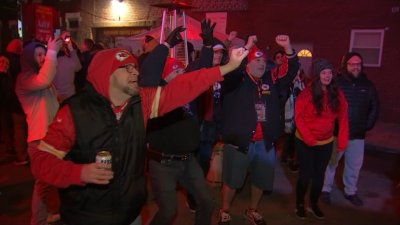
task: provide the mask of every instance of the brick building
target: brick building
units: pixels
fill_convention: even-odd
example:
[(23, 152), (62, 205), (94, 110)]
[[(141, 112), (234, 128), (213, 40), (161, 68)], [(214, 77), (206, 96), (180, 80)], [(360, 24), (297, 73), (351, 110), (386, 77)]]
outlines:
[[(381, 107), (380, 121), (400, 124), (400, 102), (396, 93), (400, 88), (400, 80), (397, 65), (400, 61), (400, 2), (396, 0), (354, 0), (350, 1), (336, 0), (323, 1), (307, 0), (298, 1), (292, 0), (192, 0), (192, 4), (200, 7), (195, 10), (187, 10), (187, 14), (200, 20), (205, 17), (206, 12), (217, 11), (227, 12), (227, 32), (234, 30), (238, 31), (241, 37), (250, 34), (256, 34), (259, 40), (258, 47), (265, 48), (271, 54), (278, 49), (274, 44), (274, 36), (282, 32), (290, 35), (297, 48), (309, 50), (314, 58), (324, 57), (331, 61), (338, 66), (341, 58), (351, 47), (363, 52), (371, 65), (365, 68), (366, 74), (376, 85), (379, 92)], [(113, 0), (42, 0), (43, 4), (52, 5), (61, 11), (63, 27), (71, 31), (73, 35), (78, 42), (84, 38), (90, 37), (98, 41), (112, 42), (111, 38), (118, 36), (130, 36), (160, 24), (161, 9), (149, 6), (152, 4), (164, 2), (160, 0), (114, 0), (114, 2), (122, 2), (123, 6), (118, 13), (112, 11)]]

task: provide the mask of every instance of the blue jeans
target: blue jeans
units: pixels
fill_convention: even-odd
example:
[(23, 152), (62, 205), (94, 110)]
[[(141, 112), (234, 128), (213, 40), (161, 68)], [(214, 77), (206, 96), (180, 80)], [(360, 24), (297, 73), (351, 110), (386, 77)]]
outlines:
[(176, 214), (177, 202), (176, 189), (178, 181), (188, 192), (192, 194), (197, 204), (195, 218), (195, 225), (207, 225), (211, 223), (211, 218), (213, 210), (213, 202), (210, 190), (205, 180), (203, 172), (194, 157), (190, 157), (189, 159), (184, 161), (170, 160), (163, 161), (160, 163), (151, 159), (149, 161), (149, 169), (151, 182), (156, 201), (159, 207), (159, 209), (153, 218), (150, 224), (153, 225), (165, 225), (172, 224), (174, 218)]
[(331, 160), (326, 169), (325, 174), (325, 179), (323, 189), (324, 192), (331, 192), (336, 170), (339, 162), (343, 155), (345, 156), (345, 164), (344, 168), (343, 175), (344, 190), (347, 195), (352, 195), (356, 194), (357, 190), (357, 184), (359, 176), (360, 171), (363, 163), (365, 139), (352, 139), (354, 140), (349, 140), (347, 148), (342, 152), (336, 152), (336, 147), (332, 150), (337, 154), (332, 154)]

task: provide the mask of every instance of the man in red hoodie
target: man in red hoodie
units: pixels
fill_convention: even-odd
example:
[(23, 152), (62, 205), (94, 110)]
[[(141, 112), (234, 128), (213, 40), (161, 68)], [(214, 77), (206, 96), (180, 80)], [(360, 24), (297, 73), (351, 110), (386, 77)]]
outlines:
[[(145, 130), (147, 119), (160, 116), (169, 111), (190, 101), (216, 81), (222, 80), (224, 75), (239, 66), (242, 60), (249, 53), (243, 49), (239, 49), (233, 52), (232, 60), (225, 66), (199, 70), (176, 78), (164, 87), (139, 88), (137, 83), (139, 76), (137, 68), (138, 63), (135, 57), (123, 49), (108, 49), (97, 53), (89, 66), (87, 90), (69, 99), (58, 112), (46, 136), (37, 147), (29, 150), (32, 161), (32, 171), (34, 176), (60, 188), (61, 210), (61, 218), (65, 224), (81, 225), (86, 224), (131, 224), (139, 215), (141, 208), (144, 204), (146, 196), (144, 176)], [(106, 170), (104, 164), (96, 162), (96, 155), (101, 151), (109, 151), (112, 156), (112, 170)]]

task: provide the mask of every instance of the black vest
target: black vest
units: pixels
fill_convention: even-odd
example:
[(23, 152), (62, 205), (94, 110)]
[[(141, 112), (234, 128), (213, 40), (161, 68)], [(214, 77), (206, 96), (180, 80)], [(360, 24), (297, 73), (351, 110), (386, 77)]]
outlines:
[(178, 108), (168, 113), (161, 117), (149, 120), (147, 128), (147, 139), (149, 143), (151, 149), (157, 151), (169, 154), (182, 154), (195, 152), (199, 144), (200, 138), (200, 130), (197, 119), (190, 115), (181, 108)]
[(89, 87), (87, 91), (69, 99), (66, 103), (71, 110), (76, 132), (76, 143), (72, 150), (66, 155), (65, 159), (81, 164), (94, 162), (97, 152), (104, 150), (111, 152), (112, 156), (112, 166), (114, 177), (109, 185), (102, 185), (88, 184), (84, 186), (72, 186), (60, 190), (61, 206), (61, 216), (64, 222), (69, 225), (92, 224), (111, 225), (128, 225), (139, 215), (146, 198), (146, 193), (144, 175), (144, 164), (145, 156), (144, 152), (145, 130), (139, 96), (132, 97), (125, 109), (120, 120), (117, 121), (108, 101)]

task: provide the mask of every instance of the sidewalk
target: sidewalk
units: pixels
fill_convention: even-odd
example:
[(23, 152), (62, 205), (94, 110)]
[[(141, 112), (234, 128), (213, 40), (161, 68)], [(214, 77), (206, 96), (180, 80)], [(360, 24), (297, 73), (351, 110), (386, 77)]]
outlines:
[(400, 124), (388, 123), (378, 121), (373, 129), (367, 132), (366, 139), (366, 149), (373, 149), (378, 151), (382, 151), (387, 153), (400, 154)]

